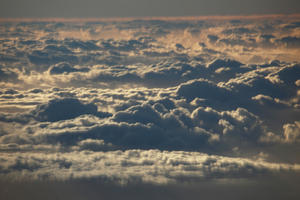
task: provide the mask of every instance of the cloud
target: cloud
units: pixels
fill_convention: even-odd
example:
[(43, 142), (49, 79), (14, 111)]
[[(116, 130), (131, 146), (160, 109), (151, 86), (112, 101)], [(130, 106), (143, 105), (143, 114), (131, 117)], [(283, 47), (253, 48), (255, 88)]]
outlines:
[(240, 35), (241, 34), (251, 34), (256, 32), (247, 28), (241, 27), (242, 28), (228, 29), (225, 30), (221, 33), (228, 35), (232, 34), (236, 34)]
[(66, 99), (56, 99), (52, 100), (47, 104), (37, 106), (37, 108), (30, 113), (38, 120), (43, 121), (49, 121), (53, 122), (62, 120), (71, 119), (84, 114), (92, 114), (101, 117), (106, 117), (111, 115), (109, 113), (99, 112), (97, 110), (97, 106), (93, 104), (85, 104), (81, 103), (78, 99), (64, 98)]
[(71, 65), (65, 62), (63, 62), (61, 63), (55, 64), (55, 65), (49, 68), (49, 71), (51, 75), (56, 74), (70, 73), (75, 72), (88, 72), (89, 70), (89, 68), (80, 68), (80, 69), (72, 67), (73, 66), (69, 66)]
[(294, 22), (293, 22), (285, 26), (284, 28), (290, 29), (294, 29), (299, 27), (300, 26), (300, 22), (298, 21)]
[[(299, 165), (280, 164), (270, 163), (262, 161), (255, 161), (247, 159), (222, 157), (193, 152), (167, 151), (150, 150), (146, 151), (140, 150), (131, 150), (127, 151), (90, 152), (88, 151), (58, 154), (60, 155), (49, 153), (46, 159), (43, 154), (33, 154), (23, 153), (17, 157), (13, 156), (4, 157), (1, 154), (1, 171), (6, 171), (5, 175), (1, 174), (2, 178), (9, 177), (12, 179), (27, 180), (25, 179), (41, 180), (45, 178), (57, 180), (67, 180), (70, 178), (76, 179), (81, 178), (95, 178), (112, 180), (122, 183), (137, 181), (147, 183), (163, 184), (182, 181), (188, 181), (194, 176), (192, 180), (218, 178), (241, 178), (251, 176), (255, 176), (292, 171), (299, 171)], [(105, 170), (108, 165), (110, 170)]]
[(219, 38), (218, 36), (214, 35), (209, 35), (207, 36), (209, 40), (211, 43), (215, 43)]
[[(137, 118), (138, 114), (133, 114), (120, 112), (115, 115), (115, 118), (105, 119), (100, 119), (91, 115), (82, 115), (74, 119), (59, 121), (51, 124), (47, 123), (42, 123), (34, 125), (29, 125), (22, 136), (32, 143), (41, 144), (62, 144), (67, 148), (78, 144), (82, 141), (90, 139), (95, 140), (102, 140), (106, 143), (110, 143), (116, 147), (123, 149), (131, 149), (135, 148), (148, 149), (154, 148), (163, 149), (195, 149), (204, 148), (211, 135), (207, 133), (199, 134), (195, 134), (181, 127), (181, 121), (171, 114), (165, 115), (151, 123), (145, 118), (141, 119)], [(7, 141), (4, 143), (18, 143), (18, 135), (9, 135), (3, 137), (3, 141)]]
[(295, 37), (289, 36), (288, 37), (284, 37), (280, 39), (277, 40), (277, 42), (282, 44), (287, 48), (298, 48), (300, 44), (300, 39), (299, 37)]
[[(243, 108), (239, 108), (232, 110), (223, 111), (214, 109), (210, 107), (204, 107), (202, 100), (199, 105), (193, 101), (192, 105), (186, 104), (187, 108), (183, 108), (177, 100), (163, 97), (161, 99), (146, 101), (142, 104), (133, 105), (114, 111), (113, 115), (105, 112), (99, 112), (94, 104), (84, 104), (76, 99), (54, 99), (45, 104), (38, 106), (27, 114), (19, 115), (6, 115), (1, 120), (5, 122), (18, 122), (27, 123), (31, 119), (35, 123), (26, 125), (23, 136), (25, 143), (43, 144), (48, 145), (63, 144), (67, 149), (78, 145), (81, 141), (89, 139), (106, 143), (110, 143), (117, 148), (126, 149), (140, 148), (141, 149), (151, 149), (153, 148), (165, 150), (200, 150), (207, 153), (212, 148), (216, 151), (220, 151), (242, 145), (236, 142), (244, 140), (243, 144), (256, 145), (259, 140), (259, 136), (264, 134), (265, 131), (258, 116)], [(18, 134), (13, 134), (2, 137), (6, 144), (11, 143), (19, 143), (19, 138)], [(219, 147), (215, 146), (215, 143), (219, 143)], [(227, 142), (230, 137), (231, 143)]]
[(159, 113), (154, 110), (153, 108), (148, 105), (144, 105), (140, 106), (133, 106), (128, 109), (125, 111), (121, 111), (115, 114), (114, 118), (116, 121), (120, 121), (133, 122), (133, 123), (138, 122), (146, 124), (149, 123), (153, 123), (158, 124), (161, 119)]
[(69, 54), (71, 53), (63, 48), (53, 48), (47, 49), (47, 48), (43, 50), (35, 50), (31, 52), (28, 56), (29, 61), (33, 64), (38, 65), (48, 65), (55, 64), (61, 62), (67, 62), (75, 64), (78, 62), (77, 57)]
[(261, 135), (260, 141), (264, 143), (275, 144), (283, 144), (287, 145), (288, 144), (292, 146), (294, 145), (297, 146), (300, 140), (299, 141), (300, 130), (300, 126), (299, 121), (295, 121), (294, 123), (288, 123), (283, 125), (281, 134), (274, 134), (273, 132), (269, 132), (265, 134)]
[(284, 140), (287, 142), (299, 142), (300, 136), (300, 122), (298, 121), (296, 121), (292, 124), (286, 124), (283, 126), (284, 134), (283, 132), (284, 138)]
[(270, 74), (270, 80), (276, 80), (277, 76), (279, 79), (279, 80), (290, 87), (290, 90), (294, 89), (295, 91), (295, 86), (296, 86), (295, 82), (297, 81), (299, 77), (297, 75), (300, 71), (300, 65), (298, 64), (294, 64), (292, 65), (283, 67), (275, 73)]
[(16, 82), (18, 79), (18, 73), (15, 72), (6, 68), (0, 66), (0, 82)]
[(81, 140), (78, 144), (80, 150), (85, 150), (98, 151), (102, 151), (106, 150), (113, 149), (113, 145), (110, 143), (106, 144), (103, 140), (91, 139), (87, 139), (85, 140)]
[(65, 43), (69, 48), (74, 49), (79, 49), (77, 48), (84, 50), (90, 51), (91, 50), (98, 50), (101, 48), (95, 44), (95, 41), (84, 41), (71, 39), (67, 39), (64, 41), (64, 45)]
[[(120, 184), (127, 190), (131, 185), (175, 187), (182, 188), (186, 184), (195, 187), (200, 184), (201, 188), (209, 182), (213, 188), (222, 182), (246, 182), (253, 186), (253, 182), (262, 180), (273, 183), (272, 178), (289, 174), (296, 178), (299, 173), (299, 110), (300, 106), (299, 89), (299, 59), (297, 41), (297, 23), (296, 19), (278, 20), (270, 18), (266, 20), (175, 20), (138, 20), (94, 22), (47, 22), (7, 23), (2, 25), (0, 65), (0, 174), (0, 180), (13, 180), (20, 184), (27, 181), (46, 183), (46, 181), (80, 183), (84, 181), (94, 181), (105, 186), (112, 184)], [(276, 180), (280, 188), (289, 182)]]
[(202, 98), (207, 100), (208, 105), (210, 104), (217, 105), (217, 106), (226, 102), (229, 101), (231, 95), (229, 89), (224, 87), (220, 87), (214, 83), (210, 81), (204, 79), (200, 79), (198, 80), (193, 80), (186, 83), (181, 84), (178, 88), (176, 92), (179, 97), (183, 97), (184, 98), (188, 101), (190, 102), (196, 98)]
[(226, 67), (233, 68), (238, 68), (243, 64), (237, 61), (228, 59), (228, 60), (217, 59), (215, 60), (211, 63), (208, 66), (209, 69), (214, 71), (222, 67), (228, 68)]

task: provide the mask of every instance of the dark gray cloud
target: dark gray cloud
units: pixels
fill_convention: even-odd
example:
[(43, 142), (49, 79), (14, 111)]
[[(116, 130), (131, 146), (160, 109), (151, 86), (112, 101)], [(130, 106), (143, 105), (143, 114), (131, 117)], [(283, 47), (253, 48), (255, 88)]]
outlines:
[(220, 87), (214, 83), (207, 80), (201, 79), (199, 80), (195, 80), (182, 84), (178, 87), (177, 94), (179, 97), (183, 97), (189, 102), (193, 100), (197, 97), (199, 98), (203, 98), (209, 102), (215, 105), (221, 103), (225, 103), (229, 101), (232, 98), (229, 89), (224, 87)]
[(17, 73), (10, 70), (6, 68), (2, 67), (0, 67), (0, 81), (3, 82), (10, 82), (10, 81), (14, 82), (18, 80), (18, 75)]
[(218, 36), (214, 35), (209, 35), (207, 36), (210, 42), (214, 43), (220, 38)]
[(71, 64), (64, 62), (61, 63), (59, 63), (51, 67), (50, 68), (49, 70), (50, 74), (61, 74), (65, 73), (80, 72), (87, 72), (91, 69), (87, 68), (75, 68), (69, 65)]
[(67, 39), (69, 40), (65, 40), (64, 43), (66, 45), (70, 48), (72, 49), (76, 49), (78, 48), (84, 50), (98, 50), (100, 47), (95, 44), (95, 41), (85, 41), (77, 40)]
[(227, 35), (236, 34), (240, 35), (243, 34), (251, 34), (256, 32), (252, 30), (249, 30), (251, 29), (240, 27), (242, 28), (228, 29), (224, 30), (222, 33)]
[(37, 108), (31, 112), (32, 114), (37, 120), (42, 121), (49, 121), (53, 122), (67, 119), (71, 119), (84, 114), (92, 114), (101, 117), (105, 117), (110, 116), (110, 113), (98, 112), (97, 107), (96, 105), (92, 104), (85, 104), (81, 103), (78, 99), (66, 98), (64, 99), (54, 99), (52, 100), (47, 104), (37, 106)]
[(289, 36), (288, 37), (284, 37), (277, 40), (277, 42), (283, 44), (285, 47), (290, 48), (299, 48), (300, 44), (300, 39), (299, 37), (295, 37)]
[(44, 49), (43, 51), (37, 50), (33, 51), (29, 56), (28, 54), (28, 60), (29, 58), (30, 62), (36, 65), (48, 65), (55, 64), (61, 62), (69, 62), (75, 64), (78, 62), (77, 57), (73, 55), (72, 54), (71, 56), (69, 51), (65, 51), (66, 49), (62, 48), (58, 48), (50, 49), (52, 48), (48, 49)]

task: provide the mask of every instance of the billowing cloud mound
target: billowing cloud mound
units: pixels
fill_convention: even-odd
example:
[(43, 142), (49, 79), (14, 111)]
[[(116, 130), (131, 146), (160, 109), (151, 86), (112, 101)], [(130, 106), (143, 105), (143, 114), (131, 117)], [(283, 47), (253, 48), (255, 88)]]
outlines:
[(52, 122), (74, 118), (84, 114), (92, 114), (101, 117), (105, 117), (110, 115), (108, 113), (98, 112), (97, 110), (97, 106), (93, 104), (85, 104), (81, 103), (78, 99), (66, 98), (64, 99), (55, 99), (51, 100), (48, 104), (40, 105), (34, 110), (32, 112), (36, 119), (40, 121), (48, 121)]
[(177, 95), (181, 97), (183, 97), (188, 100), (186, 101), (191, 101), (195, 99), (196, 97), (200, 98), (204, 98), (211, 101), (219, 101), (223, 102), (228, 100), (230, 97), (230, 93), (228, 89), (226, 88), (219, 87), (215, 84), (209, 81), (203, 80), (193, 80), (193, 81), (183, 84), (180, 85), (177, 91)]
[(300, 109), (300, 86), (299, 33), (297, 20), (288, 17), (284, 20), (276, 20), (269, 18), (262, 20), (247, 19), (231, 20), (143, 20), (104, 22), (80, 22), (7, 23), (1, 25), (0, 80), (0, 181), (13, 180), (17, 182), (36, 181), (94, 181), (105, 185), (117, 183), (127, 187), (141, 184), (160, 185), (181, 187), (183, 182), (189, 184), (215, 183), (246, 180), (247, 184), (254, 180), (273, 180), (280, 185), (286, 182), (273, 177), (299, 177)]

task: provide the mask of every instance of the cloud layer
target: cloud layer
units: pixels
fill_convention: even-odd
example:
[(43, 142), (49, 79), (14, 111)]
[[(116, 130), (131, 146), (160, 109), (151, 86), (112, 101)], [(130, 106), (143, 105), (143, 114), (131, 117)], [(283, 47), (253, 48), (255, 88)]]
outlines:
[[(96, 22), (13, 22), (1, 23), (0, 81), (0, 182), (10, 180), (10, 184), (21, 184), (27, 182), (80, 182), (98, 180), (97, 184), (131, 187), (141, 184), (146, 187), (181, 187), (185, 184), (202, 184), (206, 181), (229, 183), (244, 180), (248, 183), (259, 180), (268, 181), (280, 175), (299, 177), (300, 163), (299, 155), (300, 129), (300, 99), (299, 20), (291, 18), (245, 19), (235, 20), (139, 20)], [(278, 185), (287, 183), (283, 180), (275, 179)], [(300, 197), (296, 191), (292, 197)]]

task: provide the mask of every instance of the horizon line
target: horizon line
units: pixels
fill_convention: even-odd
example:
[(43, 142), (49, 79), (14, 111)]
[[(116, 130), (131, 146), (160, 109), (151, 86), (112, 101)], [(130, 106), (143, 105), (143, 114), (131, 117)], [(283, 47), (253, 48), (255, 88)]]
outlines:
[(249, 19), (259, 19), (282, 18), (300, 18), (300, 13), (296, 13), (292, 14), (260, 14), (238, 15), (210, 15), (188, 16), (154, 16), (132, 17), (42, 17), (38, 18), (32, 17), (15, 17), (17, 18), (11, 17), (0, 17), (0, 22), (85, 22), (116, 21), (121, 21), (144, 20), (160, 20), (177, 21), (175, 20), (182, 21), (205, 20), (220, 20)]

